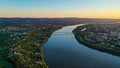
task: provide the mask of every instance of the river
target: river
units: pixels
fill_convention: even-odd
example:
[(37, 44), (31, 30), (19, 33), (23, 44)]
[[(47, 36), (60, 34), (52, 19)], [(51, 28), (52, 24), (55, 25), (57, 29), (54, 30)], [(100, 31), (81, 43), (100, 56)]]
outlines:
[[(44, 52), (45, 60), (49, 68), (120, 68), (120, 57), (111, 55), (107, 53), (101, 52), (87, 47), (82, 44), (81, 44), (78, 42), (77, 41), (72, 33), (72, 29), (73, 31), (77, 26), (81, 26), (84, 24), (80, 24), (78, 25), (69, 26), (63, 27), (63, 28), (56, 31), (55, 31), (49, 39), (47, 43), (45, 44), (44, 48)], [(58, 34), (56, 33), (61, 33), (61, 32), (64, 34)], [(70, 33), (72, 34), (66, 34), (66, 32)]]

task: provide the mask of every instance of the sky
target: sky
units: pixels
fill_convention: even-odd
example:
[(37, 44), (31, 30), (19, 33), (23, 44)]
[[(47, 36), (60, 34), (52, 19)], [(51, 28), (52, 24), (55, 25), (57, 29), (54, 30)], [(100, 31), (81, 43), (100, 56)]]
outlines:
[(39, 18), (46, 17), (51, 18), (55, 17), (59, 18), (64, 17), (71, 17), (88, 18), (120, 18), (120, 0), (0, 0), (0, 17), (32, 17)]

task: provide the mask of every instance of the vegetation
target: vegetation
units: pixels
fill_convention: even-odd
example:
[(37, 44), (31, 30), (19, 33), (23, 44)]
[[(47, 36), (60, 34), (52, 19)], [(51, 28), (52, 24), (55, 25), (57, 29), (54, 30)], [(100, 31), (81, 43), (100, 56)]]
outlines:
[(78, 24), (78, 22), (75, 23), (71, 22), (70, 23), (71, 19), (50, 19), (44, 18), (40, 19), (30, 18), (0, 18), (0, 58), (2, 62), (0, 62), (1, 67), (6, 68), (8, 68), (3, 64), (7, 64), (8, 62), (13, 64), (13, 67), (22, 68), (48, 68), (44, 60), (43, 47), (44, 45), (47, 41), (50, 36), (55, 30), (59, 29), (64, 26), (69, 25)]
[[(47, 41), (50, 36), (55, 29), (56, 31), (56, 28), (52, 29), (54, 28), (46, 28), (44, 29), (39, 29), (41, 30), (35, 29), (31, 29), (26, 31), (26, 30), (21, 31), (17, 31), (1, 32), (0, 34), (0, 38), (1, 42), (0, 40), (1, 46), (0, 45), (1, 50), (0, 48), (1, 52), (0, 50), (1, 57), (0, 55), (1, 59), (2, 62), (2, 59), (8, 61), (13, 61), (11, 62), (16, 63), (18, 68), (22, 68), (20, 67), (27, 68), (48, 68), (46, 64), (45, 64), (43, 52), (43, 47), (44, 45)], [(1, 64), (4, 66), (2, 63)]]
[[(44, 45), (47, 41), (50, 36), (54, 31), (63, 27), (64, 26), (70, 25), (74, 25), (87, 22), (94, 23), (98, 23), (102, 21), (103, 22), (117, 22), (120, 20), (114, 20), (106, 19), (108, 20), (102, 19), (91, 19), (69, 18), (0, 18), (0, 68), (8, 68), (7, 66), (9, 66), (9, 68), (44, 68), (48, 68), (44, 60), (43, 47)], [(80, 39), (83, 43), (92, 44), (88, 42), (87, 42), (82, 39), (82, 35), (81, 33), (80, 38), (75, 31), (76, 37), (76, 38)]]

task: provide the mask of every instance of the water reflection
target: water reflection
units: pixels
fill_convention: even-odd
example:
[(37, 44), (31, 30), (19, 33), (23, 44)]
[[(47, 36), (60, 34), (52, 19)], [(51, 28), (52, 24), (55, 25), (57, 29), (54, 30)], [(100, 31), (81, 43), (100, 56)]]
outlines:
[(56, 32), (72, 32), (72, 30), (76, 28), (79, 25), (73, 25), (75, 26), (70, 26), (62, 28), (63, 29), (58, 30), (55, 32), (53, 34), (44, 47), (44, 51), (45, 59), (49, 67), (50, 68), (120, 68), (120, 57), (115, 56), (102, 52), (97, 51), (84, 46), (84, 45), (78, 43), (76, 39), (75, 39), (73, 34), (69, 35), (61, 34), (63, 35), (55, 35)]

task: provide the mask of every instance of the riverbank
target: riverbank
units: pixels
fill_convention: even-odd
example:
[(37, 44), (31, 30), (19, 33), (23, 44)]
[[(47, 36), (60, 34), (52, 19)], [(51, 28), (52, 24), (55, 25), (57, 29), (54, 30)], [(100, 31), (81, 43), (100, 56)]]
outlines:
[(113, 55), (120, 56), (120, 50), (117, 49), (119, 47), (116, 47), (116, 49), (114, 47), (113, 49), (106, 46), (106, 44), (102, 44), (94, 42), (90, 41), (92, 42), (85, 40), (84, 35), (85, 37), (84, 33), (85, 34), (82, 30), (87, 26), (88, 26), (90, 25), (86, 25), (84, 26), (80, 26), (73, 30), (74, 35), (77, 41), (82, 44), (90, 48), (104, 52), (108, 53)]

